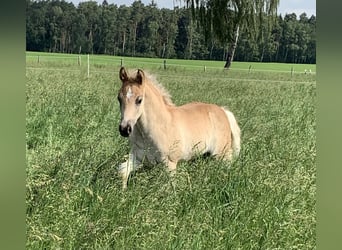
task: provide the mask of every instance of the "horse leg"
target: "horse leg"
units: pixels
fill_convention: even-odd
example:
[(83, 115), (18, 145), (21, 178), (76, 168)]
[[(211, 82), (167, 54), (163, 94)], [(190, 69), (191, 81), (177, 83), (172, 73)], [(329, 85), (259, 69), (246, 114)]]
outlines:
[(231, 162), (233, 158), (233, 152), (230, 148), (229, 150), (226, 150), (222, 156), (223, 158), (223, 160)]
[(127, 188), (128, 179), (131, 172), (137, 169), (139, 163), (136, 159), (135, 155), (133, 153), (129, 153), (129, 157), (127, 161), (123, 163), (120, 164), (118, 168), (119, 174), (121, 175), (122, 179), (122, 188), (125, 189)]
[(169, 172), (170, 180), (172, 182), (170, 182), (173, 189), (174, 191), (176, 184), (176, 179), (174, 178), (176, 173), (177, 162), (175, 162), (168, 160), (167, 163), (167, 167)]
[(174, 175), (175, 171), (176, 173), (177, 162), (175, 162), (168, 160), (167, 163), (167, 167), (171, 176)]
[(217, 159), (219, 160), (223, 160), (226, 161), (231, 162), (233, 158), (233, 150), (231, 148), (229, 149), (224, 148), (219, 151), (214, 151), (212, 155)]

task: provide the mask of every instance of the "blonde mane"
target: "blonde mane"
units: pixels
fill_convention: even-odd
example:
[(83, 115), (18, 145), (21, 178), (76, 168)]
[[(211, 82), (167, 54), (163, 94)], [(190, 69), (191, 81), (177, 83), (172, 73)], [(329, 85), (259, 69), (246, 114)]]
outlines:
[[(163, 98), (165, 104), (171, 106), (175, 106), (175, 105), (171, 99), (171, 95), (169, 93), (165, 88), (165, 87), (158, 82), (155, 76), (145, 71), (144, 73), (146, 78), (146, 82), (156, 89)], [(133, 72), (129, 72), (129, 78), (134, 79), (135, 76), (137, 72), (135, 71)]]

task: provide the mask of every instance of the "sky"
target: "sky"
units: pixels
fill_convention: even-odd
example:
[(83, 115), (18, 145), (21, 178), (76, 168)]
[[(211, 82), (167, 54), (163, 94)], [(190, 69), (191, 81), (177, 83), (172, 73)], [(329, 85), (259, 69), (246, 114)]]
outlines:
[[(296, 13), (297, 17), (304, 12), (306, 13), (309, 18), (312, 14), (316, 16), (316, 0), (281, 0), (278, 9), (278, 14), (281, 14), (283, 16), (286, 14)], [(185, 0), (154, 0), (158, 8), (166, 8), (173, 9), (174, 6), (179, 6), (183, 7)], [(135, 0), (107, 0), (108, 3), (111, 4), (113, 3), (119, 6), (124, 5), (130, 6)], [(73, 2), (77, 6), (79, 2), (85, 1), (83, 0), (65, 0), (68, 2)], [(152, 2), (150, 0), (142, 0), (140, 1), (146, 5)], [(97, 0), (95, 1), (101, 4), (104, 0)]]

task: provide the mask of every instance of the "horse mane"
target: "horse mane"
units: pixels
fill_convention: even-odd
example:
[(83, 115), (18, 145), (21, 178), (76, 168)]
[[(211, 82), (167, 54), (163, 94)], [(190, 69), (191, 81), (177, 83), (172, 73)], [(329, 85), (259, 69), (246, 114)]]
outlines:
[[(162, 97), (165, 104), (171, 106), (175, 106), (175, 105), (171, 99), (171, 96), (164, 86), (159, 83), (155, 75), (153, 75), (148, 72), (144, 71), (144, 72), (146, 79), (146, 83), (148, 83), (153, 86)], [(130, 78), (134, 78), (134, 77), (136, 74), (136, 72), (132, 73), (130, 73)]]

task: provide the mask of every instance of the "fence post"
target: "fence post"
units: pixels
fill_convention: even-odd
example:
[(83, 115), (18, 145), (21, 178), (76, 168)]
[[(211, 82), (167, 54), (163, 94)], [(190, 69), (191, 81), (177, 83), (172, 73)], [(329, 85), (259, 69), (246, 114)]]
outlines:
[(89, 58), (89, 53), (87, 56), (87, 65), (88, 63), (87, 70), (87, 76), (89, 79), (89, 72), (90, 74), (89, 70), (90, 72)]
[(164, 70), (166, 70), (166, 60), (164, 58)]
[(40, 63), (40, 56), (38, 54), (38, 63)]
[(121, 68), (123, 65), (123, 59), (121, 57), (120, 62)]
[(252, 66), (250, 64), (249, 69), (249, 74), (251, 72), (251, 68)]
[(81, 56), (79, 54), (78, 59), (78, 65), (81, 66)]
[(291, 68), (291, 78), (293, 75), (293, 65)]
[(206, 72), (206, 66), (204, 66), (204, 72)]

